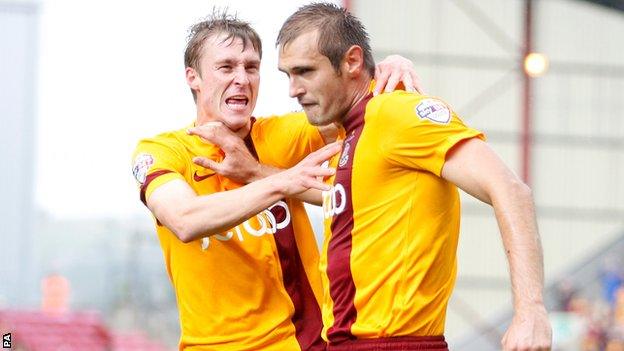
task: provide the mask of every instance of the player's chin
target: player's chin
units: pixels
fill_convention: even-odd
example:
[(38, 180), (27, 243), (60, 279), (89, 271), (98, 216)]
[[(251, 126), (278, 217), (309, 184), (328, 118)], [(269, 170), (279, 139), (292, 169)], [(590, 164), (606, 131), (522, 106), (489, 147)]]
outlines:
[(233, 131), (236, 131), (247, 126), (249, 122), (251, 113), (246, 113), (244, 114), (238, 114), (227, 116), (227, 117), (224, 122), (229, 129)]
[(303, 109), (310, 124), (316, 126), (320, 125), (319, 123), (321, 122), (320, 119), (318, 112), (314, 109), (313, 108), (303, 107)]
[(329, 119), (317, 113), (316, 114), (312, 113), (306, 113), (306, 115), (310, 124), (316, 126), (324, 126), (330, 124), (331, 122)]

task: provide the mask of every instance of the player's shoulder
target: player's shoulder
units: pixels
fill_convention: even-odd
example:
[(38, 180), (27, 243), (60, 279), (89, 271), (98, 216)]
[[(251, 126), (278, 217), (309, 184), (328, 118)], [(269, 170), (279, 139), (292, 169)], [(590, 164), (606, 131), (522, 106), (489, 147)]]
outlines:
[(134, 154), (143, 153), (147, 152), (152, 153), (169, 152), (167, 151), (181, 152), (189, 147), (188, 145), (191, 141), (189, 136), (186, 131), (188, 127), (178, 129), (164, 132), (163, 132), (153, 136), (140, 139), (137, 144)]
[(385, 119), (390, 118), (396, 118), (404, 120), (406, 115), (413, 115), (418, 118), (415, 120), (427, 120), (439, 123), (447, 123), (451, 120), (452, 113), (450, 108), (446, 102), (439, 98), (434, 96), (424, 95), (414, 92), (399, 91), (388, 93), (380, 94), (372, 98), (367, 105), (367, 112), (381, 116)]
[(150, 137), (146, 137), (139, 140), (138, 145), (147, 144), (151, 144), (155, 143), (160, 144), (169, 144), (173, 145), (178, 144), (185, 141), (188, 137), (187, 131), (191, 126), (186, 127), (175, 130), (168, 131), (160, 133)]
[(257, 117), (255, 122), (252, 128), (261, 128), (270, 127), (276, 125), (288, 123), (302, 123), (307, 121), (306, 114), (302, 111), (296, 111), (278, 115), (272, 115)]
[(436, 101), (442, 104), (447, 105), (443, 100), (437, 97), (422, 94), (415, 92), (408, 92), (401, 90), (397, 90), (393, 92), (380, 94), (374, 97), (369, 101), (368, 106), (374, 108), (383, 110), (390, 109), (394, 107), (412, 107), (423, 102), (432, 102)]
[(306, 116), (304, 112), (292, 112), (287, 114), (269, 116), (256, 118), (256, 120), (252, 127), (251, 134), (254, 139), (259, 140), (266, 138), (273, 139), (282, 135), (288, 138), (299, 134), (312, 128), (309, 124)]

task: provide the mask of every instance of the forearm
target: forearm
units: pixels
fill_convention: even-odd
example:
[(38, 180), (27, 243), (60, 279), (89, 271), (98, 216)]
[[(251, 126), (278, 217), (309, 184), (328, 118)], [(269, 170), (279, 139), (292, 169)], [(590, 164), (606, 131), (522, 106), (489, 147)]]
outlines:
[[(158, 220), (169, 229), (183, 242), (189, 242), (205, 236), (221, 233), (241, 223), (280, 200), (284, 195), (279, 184), (271, 177), (234, 190), (218, 192), (213, 194), (197, 196), (189, 189), (182, 189), (176, 184), (166, 184), (155, 190), (148, 200), (148, 205)], [(179, 195), (185, 190), (184, 196)]]
[(329, 186), (320, 180), (324, 177), (335, 175), (335, 170), (320, 165), (340, 151), (340, 143), (332, 143), (309, 155), (293, 167), (233, 190), (198, 196), (185, 180), (174, 179), (161, 185), (152, 191), (146, 202), (148, 207), (159, 221), (168, 228), (183, 242), (188, 242), (209, 235), (220, 233), (244, 221), (250, 217), (260, 212), (284, 197), (291, 197), (311, 189), (329, 190)]
[(270, 176), (278, 173), (282, 171), (283, 171), (283, 169), (259, 163), (258, 164), (258, 165), (254, 172), (251, 172), (250, 175), (247, 180), (247, 183), (250, 183), (264, 179)]
[(523, 183), (516, 181), (506, 187), (506, 192), (492, 198), (492, 202), (500, 230), (505, 251), (509, 265), (513, 294), (514, 308), (516, 312), (528, 307), (543, 304), (543, 257), (541, 243), (535, 218), (535, 209), (530, 189)]
[(531, 190), (513, 174), (487, 145), (480, 140), (470, 139), (456, 146), (447, 156), (447, 160), (441, 172), (444, 179), (451, 181), (465, 191), (493, 206), (499, 226), (505, 251), (509, 265), (515, 313), (510, 326), (502, 339), (503, 350), (549, 350), (551, 342), (551, 330), (543, 300), (543, 255), (536, 221), (535, 210)]
[(191, 202), (182, 215), (190, 229), (187, 240), (194, 240), (206, 236), (221, 233), (241, 223), (272, 205), (285, 196), (278, 190), (280, 185), (272, 184), (272, 178), (267, 178), (246, 186), (244, 190), (242, 188), (216, 193), (206, 196), (198, 196)]

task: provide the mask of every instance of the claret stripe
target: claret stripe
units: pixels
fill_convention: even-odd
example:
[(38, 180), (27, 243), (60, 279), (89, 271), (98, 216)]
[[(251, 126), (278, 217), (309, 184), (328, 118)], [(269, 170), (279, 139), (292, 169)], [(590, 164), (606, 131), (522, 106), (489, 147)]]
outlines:
[[(322, 329), (321, 314), (320, 308), (315, 297), (298, 250), (292, 220), (286, 227), (278, 230), (274, 236), (282, 270), (282, 277), (285, 288), (294, 306), (295, 310), (291, 320), (295, 328), (295, 332), (297, 340), (302, 350), (318, 351), (325, 350), (325, 342), (321, 339), (320, 334)], [(283, 222), (286, 215), (286, 209), (281, 206), (277, 205), (272, 207), (270, 211), (275, 217), (277, 223)]]
[(372, 93), (353, 107), (342, 123), (347, 134), (342, 148), (347, 155), (341, 155), (341, 160), (346, 159), (337, 169), (334, 185), (339, 184), (344, 187), (345, 199), (335, 199), (338, 204), (346, 201), (344, 210), (333, 217), (331, 224), (331, 237), (327, 251), (327, 272), (330, 294), (334, 304), (333, 308), (334, 324), (327, 330), (327, 336), (330, 343), (338, 343), (346, 340), (355, 339), (351, 332), (351, 327), (358, 317), (354, 302), (356, 289), (353, 279), (350, 262), (352, 247), (352, 234), (353, 226), (352, 183), (353, 161), (356, 147), (364, 126), (364, 116), (366, 104), (372, 97)]

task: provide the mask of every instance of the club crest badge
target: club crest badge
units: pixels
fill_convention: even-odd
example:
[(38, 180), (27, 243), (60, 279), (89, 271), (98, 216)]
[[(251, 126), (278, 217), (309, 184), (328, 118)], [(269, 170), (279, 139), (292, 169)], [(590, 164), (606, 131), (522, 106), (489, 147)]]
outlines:
[(340, 158), (339, 163), (339, 167), (343, 167), (348, 163), (349, 159), (350, 144), (351, 143), (345, 142), (343, 147), (343, 151)]
[(415, 111), (418, 116), (422, 119), (426, 119), (439, 124), (446, 124), (450, 122), (451, 116), (450, 110), (448, 108), (443, 102), (435, 99), (424, 99), (415, 107)]
[(135, 159), (132, 170), (134, 176), (136, 180), (139, 184), (143, 185), (146, 179), (147, 173), (154, 161), (153, 157), (149, 154), (139, 154)]

